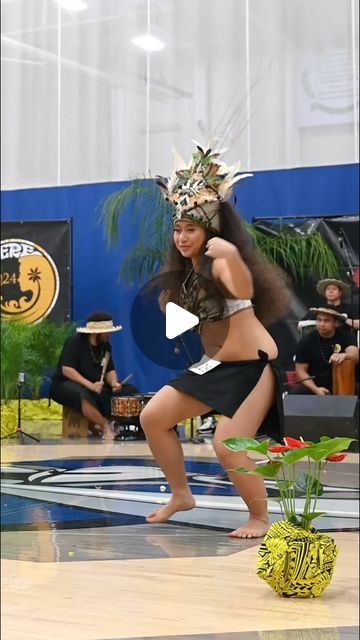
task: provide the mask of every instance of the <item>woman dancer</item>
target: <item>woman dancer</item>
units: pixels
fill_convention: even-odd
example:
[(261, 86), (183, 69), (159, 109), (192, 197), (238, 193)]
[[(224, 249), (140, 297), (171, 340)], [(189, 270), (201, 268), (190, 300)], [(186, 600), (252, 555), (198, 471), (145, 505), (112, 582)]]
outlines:
[(262, 431), (278, 440), (283, 436), (282, 421), (281, 386), (275, 360), (278, 352), (274, 341), (262, 323), (270, 324), (286, 312), (289, 295), (284, 274), (261, 257), (257, 253), (239, 217), (225, 200), (229, 197), (233, 184), (244, 176), (236, 176), (238, 167), (228, 168), (218, 160), (219, 154), (198, 147), (192, 158), (191, 166), (177, 171), (167, 184), (162, 178), (159, 183), (166, 197), (174, 206), (174, 231), (163, 273), (167, 289), (161, 292), (159, 301), (163, 311), (168, 300), (178, 304), (199, 317), (198, 328), (207, 360), (206, 374), (189, 370), (167, 384), (154, 396), (141, 413), (141, 424), (154, 457), (166, 476), (172, 495), (169, 503), (147, 515), (148, 523), (164, 522), (176, 512), (193, 508), (196, 504), (187, 482), (181, 443), (172, 428), (177, 422), (215, 410), (221, 414), (214, 437), (214, 448), (219, 460), (249, 509), (249, 522), (231, 533), (232, 537), (249, 538), (264, 536), (268, 527), (266, 492), (263, 479), (257, 476), (237, 473), (230, 470), (235, 467), (253, 468), (254, 464), (245, 454), (232, 452), (221, 443), (224, 439), (237, 436), (253, 437)]

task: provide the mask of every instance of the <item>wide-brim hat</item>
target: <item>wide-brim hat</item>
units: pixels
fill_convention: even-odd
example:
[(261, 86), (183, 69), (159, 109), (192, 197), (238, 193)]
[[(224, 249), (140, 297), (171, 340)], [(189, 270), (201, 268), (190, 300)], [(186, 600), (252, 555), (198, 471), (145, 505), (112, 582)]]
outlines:
[(91, 334), (102, 334), (116, 332), (122, 330), (123, 327), (120, 325), (114, 325), (112, 320), (104, 320), (100, 321), (88, 321), (84, 327), (79, 327), (75, 330), (80, 333)]
[(316, 288), (319, 294), (323, 296), (325, 296), (325, 292), (327, 287), (330, 285), (337, 285), (342, 292), (344, 296), (345, 295), (349, 292), (350, 288), (350, 285), (342, 281), (335, 278), (328, 278), (320, 280), (317, 284)]
[(312, 307), (311, 306), (310, 311), (316, 313), (324, 313), (335, 317), (343, 321), (347, 319), (347, 314), (342, 314), (337, 311), (334, 308), (330, 307)]

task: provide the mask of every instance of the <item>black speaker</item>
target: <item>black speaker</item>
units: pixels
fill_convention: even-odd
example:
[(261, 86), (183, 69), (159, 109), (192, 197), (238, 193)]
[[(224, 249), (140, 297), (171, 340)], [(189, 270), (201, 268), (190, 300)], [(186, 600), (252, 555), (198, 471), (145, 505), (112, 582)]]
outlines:
[[(357, 396), (340, 396), (292, 395), (288, 394), (284, 398), (285, 434), (297, 438), (301, 436), (305, 439), (316, 441), (324, 434), (330, 437), (343, 436), (358, 439), (359, 402)], [(355, 442), (350, 445), (349, 451), (359, 451), (359, 443)]]

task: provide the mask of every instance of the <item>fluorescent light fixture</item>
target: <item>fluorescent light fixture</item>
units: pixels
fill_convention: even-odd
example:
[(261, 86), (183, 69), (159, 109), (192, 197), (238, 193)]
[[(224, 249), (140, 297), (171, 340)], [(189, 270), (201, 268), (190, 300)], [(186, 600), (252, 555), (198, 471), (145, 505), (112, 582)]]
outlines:
[(57, 4), (62, 8), (69, 11), (81, 11), (87, 9), (87, 5), (85, 1), (83, 0), (56, 0)]
[(142, 48), (147, 51), (151, 52), (160, 50), (164, 48), (164, 43), (157, 38), (149, 34), (144, 34), (136, 37), (131, 40), (134, 44)]

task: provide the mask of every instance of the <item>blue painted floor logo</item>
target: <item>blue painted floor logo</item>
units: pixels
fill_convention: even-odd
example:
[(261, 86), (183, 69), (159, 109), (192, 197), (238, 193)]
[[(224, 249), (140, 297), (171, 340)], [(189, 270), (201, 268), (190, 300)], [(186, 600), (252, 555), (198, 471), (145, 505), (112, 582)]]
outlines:
[[(2, 483), (2, 530), (36, 529), (47, 526), (55, 529), (118, 525), (143, 524), (147, 513), (156, 506), (167, 501), (169, 497), (169, 488), (162, 472), (149, 458), (78, 458), (49, 460), (3, 465), (1, 469)], [(196, 498), (196, 509), (173, 516), (172, 522), (220, 528), (232, 527), (241, 512), (246, 512), (246, 506), (236, 493), (223, 470), (216, 462), (187, 460), (186, 467), (189, 483)], [(342, 518), (351, 528), (353, 520), (357, 515), (357, 490), (351, 487), (325, 486), (321, 510), (328, 512), (328, 518)], [(267, 484), (269, 498), (277, 495), (274, 483), (270, 480)], [(279, 514), (279, 504), (270, 502), (270, 513)]]

